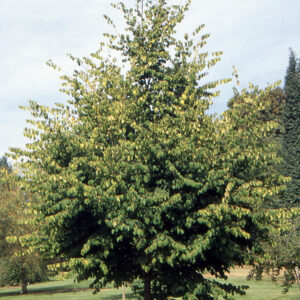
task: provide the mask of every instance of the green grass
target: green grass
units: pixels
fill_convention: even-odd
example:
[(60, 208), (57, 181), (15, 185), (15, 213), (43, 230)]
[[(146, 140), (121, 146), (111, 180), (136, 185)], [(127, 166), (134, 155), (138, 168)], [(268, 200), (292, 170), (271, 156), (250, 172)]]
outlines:
[[(28, 289), (29, 294), (21, 296), (19, 287), (7, 288), (0, 288), (0, 300), (12, 300), (16, 299), (23, 300), (44, 300), (48, 299), (63, 300), (80, 300), (78, 299), (89, 300), (91, 299), (96, 300), (114, 300), (121, 299), (121, 290), (113, 289), (105, 289), (96, 295), (92, 295), (92, 291), (88, 289), (88, 282), (76, 283), (71, 279), (61, 281), (52, 281), (30, 285)], [(261, 281), (246, 281), (244, 277), (232, 277), (229, 282), (239, 285), (249, 285), (250, 287), (247, 292), (247, 296), (235, 296), (236, 300), (300, 300), (300, 293), (298, 287), (293, 286), (287, 295), (282, 295), (282, 286), (273, 284), (268, 278)], [(126, 299), (131, 300), (136, 300), (137, 298), (132, 295), (128, 287), (126, 290)]]
[[(104, 300), (108, 300), (121, 299), (121, 290), (113, 289), (103, 289), (99, 294), (95, 295), (92, 294), (92, 290), (88, 289), (88, 282), (76, 283), (72, 279), (68, 279), (63, 281), (52, 281), (34, 284), (28, 287), (28, 294), (24, 295), (20, 294), (20, 287), (0, 288), (0, 300), (12, 300), (16, 299), (25, 300), (35, 300), (39, 299), (44, 300), (48, 299), (63, 300), (77, 300), (81, 299), (88, 300), (92, 299), (94, 300), (99, 299)], [(136, 299), (131, 293), (130, 288), (126, 288), (126, 299)]]
[(230, 282), (237, 285), (248, 285), (249, 289), (246, 292), (246, 296), (235, 296), (236, 300), (300, 300), (300, 293), (298, 288), (295, 284), (289, 291), (288, 294), (282, 294), (282, 285), (273, 283), (270, 279), (264, 279), (260, 281), (253, 280), (249, 281), (245, 280), (242, 276), (241, 278), (230, 278)]

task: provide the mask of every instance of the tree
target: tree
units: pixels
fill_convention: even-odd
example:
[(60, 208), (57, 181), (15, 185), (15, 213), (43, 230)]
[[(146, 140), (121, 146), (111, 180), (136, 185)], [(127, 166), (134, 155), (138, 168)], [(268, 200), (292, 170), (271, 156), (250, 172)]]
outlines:
[[(261, 111), (258, 118), (258, 122), (262, 122), (264, 123), (269, 121), (273, 121), (278, 124), (278, 128), (275, 132), (275, 138), (280, 138), (283, 130), (283, 112), (285, 104), (285, 98), (284, 91), (281, 87), (277, 86), (269, 92), (261, 101), (265, 103), (267, 102), (266, 109)], [(247, 90), (245, 89), (241, 92), (234, 88), (234, 95), (228, 102), (228, 108), (231, 109), (238, 101), (239, 103), (245, 99), (245, 94), (249, 94), (247, 96), (251, 96)], [(252, 92), (254, 97), (259, 91), (259, 86), (254, 86)]]
[[(282, 147), (283, 131), (284, 131), (283, 120), (283, 112), (285, 104), (285, 97), (283, 89), (278, 86), (279, 82), (278, 81), (273, 89), (272, 89), (262, 97), (260, 101), (265, 104), (265, 109), (262, 109), (259, 113), (257, 120), (258, 123), (262, 124), (266, 124), (269, 122), (274, 122), (277, 124), (273, 134), (268, 137), (270, 139), (277, 145), (277, 156), (282, 157), (284, 151)], [(240, 108), (243, 107), (242, 115), (246, 115), (251, 108), (249, 103), (244, 103), (248, 97), (257, 97), (260, 90), (258, 86), (252, 86), (251, 92), (244, 89), (240, 92), (236, 89), (234, 89), (234, 95), (228, 102), (228, 108), (231, 109), (238, 104)], [(283, 190), (282, 193), (277, 195), (276, 197), (273, 195), (266, 200), (265, 203), (266, 207), (285, 207), (283, 196)], [(269, 166), (269, 173), (271, 174), (275, 172), (284, 175), (282, 168), (282, 163), (280, 162), (273, 166)]]
[[(40, 200), (37, 210), (40, 214), (40, 230), (53, 244), (53, 250), (59, 255), (68, 256), (78, 273), (78, 280), (94, 278), (92, 285), (97, 291), (111, 281), (118, 286), (140, 278), (144, 283), (144, 299), (164, 299), (169, 295), (182, 296), (186, 299), (214, 299), (219, 294), (245, 293), (243, 288), (205, 278), (203, 274), (207, 272), (218, 278), (226, 278), (225, 272), (235, 265), (243, 265), (248, 261), (250, 251), (261, 252), (260, 241), (265, 239), (272, 224), (272, 213), (263, 209), (264, 198), (279, 191), (283, 179), (277, 174), (269, 174), (268, 165), (277, 162), (274, 143), (265, 139), (275, 127), (275, 123), (257, 124), (259, 112), (267, 106), (260, 101), (271, 88), (244, 96), (250, 108), (245, 116), (240, 113), (245, 107), (241, 104), (217, 118), (207, 114), (216, 85), (227, 80), (202, 83), (208, 69), (219, 61), (220, 52), (213, 53), (209, 60), (207, 52), (200, 52), (209, 35), (202, 35), (197, 43), (186, 34), (182, 41), (174, 37), (176, 25), (181, 22), (191, 2), (181, 6), (168, 6), (165, 0), (154, 2), (137, 0), (134, 9), (128, 9), (122, 3), (117, 6), (123, 13), (127, 24), (127, 34), (107, 35), (111, 56), (105, 59), (100, 55), (105, 46), (88, 58), (78, 59), (71, 56), (83, 68), (75, 71), (73, 77), (64, 76), (63, 91), (72, 97), (68, 105), (58, 104), (51, 109), (31, 101), (28, 109), (35, 118), (29, 122), (35, 127), (25, 129), (25, 135), (33, 140), (26, 150), (12, 149), (14, 159), (25, 158), (21, 164), (25, 179), (31, 190)], [(121, 68), (113, 50), (120, 53), (123, 64)], [(193, 34), (195, 40), (203, 26), (199, 26)]]
[(284, 89), (286, 97), (286, 103), (284, 108), (283, 121), (285, 131), (283, 137), (284, 161), (283, 168), (285, 175), (291, 177), (291, 180), (287, 187), (284, 198), (288, 206), (300, 206), (300, 128), (300, 64), (297, 63), (295, 54), (291, 49), (290, 53), (289, 62), (285, 78), (285, 85)]
[[(271, 231), (270, 235), (271, 239), (268, 243), (265, 243), (265, 255), (256, 259), (254, 264), (254, 268), (251, 272), (250, 276), (260, 280), (264, 272), (271, 275), (275, 282), (284, 271), (283, 291), (286, 293), (291, 285), (297, 281), (299, 285), (300, 248), (299, 223), (299, 204), (297, 199), (299, 190), (299, 167), (297, 158), (299, 146), (299, 115), (300, 110), (296, 103), (300, 103), (299, 98), (300, 95), (299, 74), (297, 70), (295, 54), (291, 50), (289, 65), (285, 80), (285, 88), (283, 91), (277, 88), (269, 93), (264, 100), (273, 103), (269, 108), (271, 110), (264, 112), (259, 121), (264, 122), (274, 120), (279, 124), (278, 129), (271, 138), (278, 144), (278, 156), (282, 158), (282, 162), (274, 166), (270, 166), (269, 173), (278, 172), (285, 176), (290, 177), (291, 181), (286, 184), (288, 187), (275, 197), (272, 195), (266, 203), (269, 207), (275, 205), (289, 210), (293, 206), (298, 206), (298, 208), (292, 209), (290, 217), (280, 226), (279, 230)], [(235, 103), (241, 100), (237, 92), (235, 96), (228, 104), (232, 108)]]
[(300, 288), (299, 282), (300, 278), (299, 272), (300, 260), (299, 212), (300, 204), (300, 147), (300, 65), (296, 59), (295, 53), (291, 50), (290, 52), (289, 63), (286, 73), (284, 91), (286, 100), (283, 109), (282, 118), (283, 130), (281, 134), (281, 150), (280, 155), (283, 159), (283, 163), (280, 166), (280, 172), (284, 175), (289, 177), (290, 179), (286, 186), (286, 190), (281, 195), (280, 205), (286, 208), (295, 207), (293, 215), (288, 221), (286, 228), (273, 234), (273, 241), (272, 245), (268, 247), (267, 255), (266, 259), (259, 268), (268, 272), (272, 270), (274, 277), (278, 276), (281, 270), (285, 271), (284, 290), (286, 293), (292, 283), (297, 282)]
[(284, 278), (282, 283), (283, 289), (283, 293), (287, 293), (290, 287), (295, 283), (297, 283), (300, 290), (300, 276), (299, 272), (300, 252), (300, 224), (299, 211), (295, 211), (293, 217), (281, 226), (280, 230), (271, 231), (271, 243), (265, 245), (265, 255), (261, 257), (255, 262), (254, 267), (249, 274), (249, 278), (254, 278), (259, 280), (263, 277), (264, 273), (270, 275), (273, 281), (277, 281), (284, 273)]
[[(6, 163), (0, 172), (0, 245), (1, 249), (0, 276), (0, 286), (9, 285), (22, 284), (22, 293), (27, 293), (27, 286), (28, 282), (35, 282), (46, 278), (46, 265), (42, 259), (37, 253), (33, 251), (28, 242), (30, 235), (34, 230), (34, 224), (30, 221), (33, 219), (29, 212), (31, 213), (29, 197), (20, 187), (20, 183), (21, 179), (11, 167)], [(1, 160), (6, 162), (8, 160)]]
[(1, 192), (0, 199), (1, 199), (0, 203), (1, 207), (0, 212), (0, 252), (2, 256), (6, 254), (8, 250), (8, 246), (5, 240), (5, 236), (6, 237), (9, 230), (12, 226), (12, 224), (11, 220), (8, 216), (6, 208), (7, 200), (2, 196), (6, 193), (3, 192), (8, 188), (7, 185), (3, 179), (7, 174), (11, 172), (11, 168), (5, 156), (3, 156), (0, 160), (0, 185)]
[(0, 168), (4, 168), (8, 170), (12, 169), (11, 168), (10, 164), (8, 162), (7, 157), (3, 156), (2, 156), (0, 160)]

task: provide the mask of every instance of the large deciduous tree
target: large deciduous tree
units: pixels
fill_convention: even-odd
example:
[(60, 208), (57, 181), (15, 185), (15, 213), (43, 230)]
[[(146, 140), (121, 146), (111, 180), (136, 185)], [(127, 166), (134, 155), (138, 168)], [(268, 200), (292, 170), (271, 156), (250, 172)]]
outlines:
[[(282, 178), (276, 174), (269, 174), (268, 167), (277, 161), (274, 145), (266, 137), (275, 127), (274, 122), (258, 123), (257, 118), (266, 105), (261, 100), (269, 90), (242, 95), (246, 100), (217, 119), (207, 113), (213, 94), (213, 90), (222, 80), (208, 83), (204, 78), (209, 68), (219, 61), (220, 52), (210, 55), (202, 50), (208, 35), (197, 36), (203, 26), (197, 27), (191, 39), (187, 33), (182, 40), (175, 38), (175, 26), (182, 21), (191, 1), (183, 6), (168, 6), (165, 0), (137, 0), (133, 9), (127, 9), (123, 3), (116, 6), (124, 15), (127, 26), (125, 34), (108, 35), (108, 58), (102, 57), (103, 43), (100, 50), (87, 58), (79, 59), (72, 57), (82, 68), (74, 72), (73, 76), (64, 76), (63, 91), (72, 97), (68, 105), (58, 104), (52, 109), (30, 101), (29, 109), (34, 118), (30, 123), (34, 126), (25, 130), (25, 135), (32, 139), (26, 150), (14, 149), (14, 157), (26, 157), (22, 166), (25, 180), (34, 194), (41, 199), (37, 210), (41, 214), (40, 223), (41, 235), (48, 235), (53, 244), (51, 251), (72, 258), (71, 262), (78, 272), (78, 280), (94, 278), (92, 285), (97, 290), (112, 281), (118, 286), (138, 278), (144, 281), (144, 299), (164, 299), (169, 295), (182, 296), (186, 299), (214, 299), (218, 293), (243, 293), (243, 288), (205, 278), (204, 272), (219, 278), (226, 278), (225, 272), (235, 264), (243, 265), (248, 261), (250, 250), (260, 252), (260, 240), (267, 238), (268, 228), (272, 225), (271, 214), (263, 210), (264, 198), (279, 191)], [(240, 114), (246, 108), (247, 114)]]

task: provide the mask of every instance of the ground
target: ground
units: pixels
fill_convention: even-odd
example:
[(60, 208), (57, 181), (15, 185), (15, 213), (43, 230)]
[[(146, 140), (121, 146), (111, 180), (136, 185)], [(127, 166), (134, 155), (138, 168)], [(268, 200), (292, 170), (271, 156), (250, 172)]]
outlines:
[[(45, 300), (49, 299), (62, 300), (74, 300), (78, 299), (89, 300), (113, 300), (122, 299), (121, 290), (113, 289), (111, 288), (102, 290), (100, 294), (92, 295), (92, 291), (88, 287), (88, 282), (83, 282), (79, 284), (74, 282), (73, 279), (69, 279), (62, 281), (52, 281), (30, 285), (28, 289), (30, 294), (24, 295), (20, 295), (20, 287), (10, 287), (0, 288), (0, 300), (13, 300), (17, 299), (24, 300)], [(266, 278), (261, 281), (247, 281), (246, 279), (249, 269), (245, 268), (243, 269), (237, 268), (230, 273), (230, 282), (240, 285), (249, 285), (250, 287), (246, 296), (236, 296), (235, 300), (295, 300), (300, 299), (300, 293), (298, 287), (294, 286), (287, 295), (282, 294), (282, 289), (280, 284), (276, 285), (268, 278)], [(126, 288), (126, 300), (136, 300), (137, 298), (132, 295), (130, 289)]]

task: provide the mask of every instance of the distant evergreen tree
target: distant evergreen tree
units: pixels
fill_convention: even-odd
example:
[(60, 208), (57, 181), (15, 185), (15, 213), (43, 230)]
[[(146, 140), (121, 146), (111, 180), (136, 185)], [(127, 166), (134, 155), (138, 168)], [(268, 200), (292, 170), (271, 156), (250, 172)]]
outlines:
[(5, 168), (9, 170), (11, 170), (11, 166), (8, 161), (6, 156), (2, 156), (0, 159), (0, 168)]
[(297, 61), (295, 53), (291, 50), (290, 52), (289, 63), (285, 78), (285, 84), (284, 89), (286, 97), (286, 103), (284, 108), (283, 117), (284, 132), (283, 135), (283, 156), (284, 160), (283, 167), (283, 171), (284, 175), (291, 177), (291, 181), (287, 184), (287, 188), (284, 197), (287, 206), (300, 206), (300, 65)]

